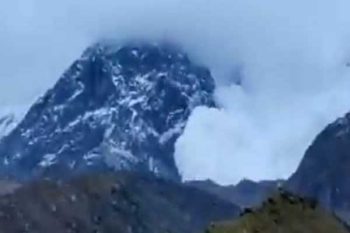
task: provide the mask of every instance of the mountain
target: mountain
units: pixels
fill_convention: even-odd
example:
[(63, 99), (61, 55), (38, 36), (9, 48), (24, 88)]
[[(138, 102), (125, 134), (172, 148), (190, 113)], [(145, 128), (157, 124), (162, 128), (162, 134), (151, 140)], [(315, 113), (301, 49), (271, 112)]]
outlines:
[(256, 182), (249, 180), (243, 180), (236, 185), (222, 186), (210, 180), (204, 181), (195, 181), (187, 182), (186, 184), (204, 191), (206, 191), (232, 203), (236, 204), (243, 208), (250, 207), (254, 207), (259, 205), (272, 194), (276, 191), (278, 187), (284, 181), (266, 181)]
[(8, 135), (18, 124), (23, 118), (24, 114), (24, 112), (22, 108), (17, 108), (19, 107), (13, 108), (3, 107), (2, 109), (0, 106), (0, 140), (4, 137)]
[(214, 196), (190, 187), (173, 182), (156, 178), (151, 175), (138, 175), (126, 172), (94, 174), (80, 176), (64, 182), (52, 181), (39, 181), (25, 185), (12, 194), (5, 196), (0, 196), (0, 232), (9, 233), (21, 232), (34, 233), (91, 232), (96, 233), (100, 232), (109, 233), (121, 232), (146, 233), (200, 233), (213, 221), (220, 221), (238, 217), (239, 211), (237, 207)]
[(141, 44), (131, 44), (120, 47), (106, 42), (96, 44), (88, 48), (78, 60), (70, 67), (50, 90), (32, 106), (24, 119), (0, 144), (0, 175), (22, 180), (26, 180), (41, 177), (61, 178), (90, 171), (121, 170), (129, 170), (152, 173), (163, 178), (180, 181), (180, 176), (174, 162), (174, 144), (183, 131), (191, 111), (198, 105), (214, 106), (213, 95), (215, 86), (209, 70), (194, 63), (179, 49), (169, 45)]
[(350, 134), (350, 114), (339, 119), (325, 128), (316, 138), (312, 144), (308, 149), (298, 169), (292, 176), (287, 183), (287, 187), (293, 191), (301, 195), (315, 198), (325, 207), (334, 211), (346, 221), (350, 221)]
[(350, 232), (346, 225), (330, 214), (326, 211), (319, 207), (312, 201), (303, 199), (285, 192), (283, 192), (268, 199), (259, 209), (247, 209), (240, 219), (233, 221), (228, 221), (214, 224), (206, 231), (209, 233), (287, 233), (348, 233)]

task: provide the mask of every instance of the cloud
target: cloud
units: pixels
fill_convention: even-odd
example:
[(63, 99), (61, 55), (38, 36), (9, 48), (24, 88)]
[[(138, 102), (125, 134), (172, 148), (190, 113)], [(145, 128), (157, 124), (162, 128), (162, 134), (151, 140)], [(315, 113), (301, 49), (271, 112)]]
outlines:
[(197, 110), (193, 115), (184, 134), (177, 144), (176, 156), (177, 162), (185, 179), (200, 179), (211, 178), (222, 184), (235, 183), (244, 177), (256, 180), (266, 179), (287, 178), (296, 168), (306, 149), (315, 137), (326, 125), (350, 110), (349, 93), (350, 76), (349, 69), (346, 65), (349, 54), (349, 45), (345, 42), (349, 36), (349, 18), (344, 11), (350, 4), (344, 1), (329, 2), (323, 1), (295, 1), (287, 3), (269, 0), (260, 3), (252, 2), (240, 5), (240, 9), (244, 12), (248, 9), (250, 13), (238, 14), (239, 18), (231, 17), (235, 21), (230, 45), (236, 49), (234, 54), (230, 49), (227, 55), (231, 61), (235, 60), (234, 55), (238, 56), (241, 67), (238, 79), (242, 80), (242, 86), (228, 85), (219, 85), (216, 95), (221, 106), (221, 110), (205, 109)]
[[(212, 71), (218, 85), (216, 97), (221, 109), (198, 108), (191, 117), (183, 136), (179, 139), (176, 149), (176, 160), (185, 179), (211, 178), (222, 183), (234, 183), (244, 177), (255, 179), (267, 179), (288, 176), (293, 172), (307, 147), (318, 132), (327, 124), (350, 109), (349, 95), (349, 68), (345, 66), (350, 57), (350, 17), (348, 11), (350, 4), (347, 0), (311, 0), (307, 1), (247, 0), (96, 0), (57, 1), (36, 0), (3, 0), (0, 10), (0, 105), (28, 104), (53, 84), (73, 60), (77, 58), (86, 46), (102, 38), (111, 38), (119, 43), (129, 39), (160, 40), (170, 40), (182, 46), (196, 62), (208, 66)], [(242, 86), (233, 85), (237, 80), (241, 80)]]

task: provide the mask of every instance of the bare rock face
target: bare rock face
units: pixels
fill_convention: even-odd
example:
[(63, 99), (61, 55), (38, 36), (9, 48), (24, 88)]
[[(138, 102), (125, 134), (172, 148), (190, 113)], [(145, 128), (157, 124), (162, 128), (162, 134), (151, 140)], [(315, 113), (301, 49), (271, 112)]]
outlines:
[(202, 105), (213, 106), (214, 81), (207, 69), (191, 62), (185, 53), (169, 46), (146, 44), (138, 44), (119, 47), (104, 42), (90, 47), (84, 53), (64, 74), (48, 92), (32, 106), (23, 121), (6, 137), (0, 143), (0, 175), (21, 180), (26, 180), (41, 177), (61, 178), (90, 171), (121, 170), (149, 172), (163, 178), (180, 181), (180, 177), (173, 158), (175, 141), (182, 133), (191, 112), (196, 106)]

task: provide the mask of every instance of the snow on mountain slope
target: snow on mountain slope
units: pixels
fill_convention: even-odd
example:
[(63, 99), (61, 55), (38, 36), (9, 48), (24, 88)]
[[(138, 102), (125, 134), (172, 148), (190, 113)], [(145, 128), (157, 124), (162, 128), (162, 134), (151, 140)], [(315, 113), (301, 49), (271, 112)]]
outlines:
[(180, 176), (176, 167), (173, 156), (175, 142), (182, 132), (193, 108), (200, 105), (213, 106), (214, 81), (208, 69), (193, 64), (184, 53), (170, 46), (146, 44), (132, 44), (121, 47), (105, 43), (92, 46), (67, 70), (52, 89), (33, 105), (24, 119), (14, 131), (0, 143), (0, 174), (20, 179), (27, 179), (44, 176), (61, 178), (76, 173), (105, 169), (126, 170), (135, 170), (141, 172), (151, 172), (166, 179), (180, 180)]
[(7, 136), (18, 124), (23, 118), (25, 113), (24, 108), (16, 107), (12, 108), (6, 107), (0, 107), (0, 140), (5, 136)]

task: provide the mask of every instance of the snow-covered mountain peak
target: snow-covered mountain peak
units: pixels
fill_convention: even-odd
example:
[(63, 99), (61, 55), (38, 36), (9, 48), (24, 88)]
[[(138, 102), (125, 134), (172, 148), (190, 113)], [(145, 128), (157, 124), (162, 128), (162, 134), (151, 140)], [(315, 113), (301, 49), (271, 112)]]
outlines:
[(64, 74), (52, 89), (35, 103), (19, 126), (0, 145), (0, 154), (2, 161), (0, 169), (4, 174), (22, 178), (29, 178), (43, 175), (60, 177), (74, 173), (111, 168), (119, 170), (123, 169), (150, 172), (169, 179), (180, 180), (173, 156), (175, 142), (182, 132), (193, 108), (200, 105), (213, 106), (214, 81), (208, 69), (198, 66), (191, 62), (185, 53), (171, 47), (146, 44), (129, 45), (121, 47), (99, 44), (89, 47), (84, 53)]

